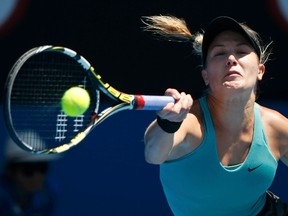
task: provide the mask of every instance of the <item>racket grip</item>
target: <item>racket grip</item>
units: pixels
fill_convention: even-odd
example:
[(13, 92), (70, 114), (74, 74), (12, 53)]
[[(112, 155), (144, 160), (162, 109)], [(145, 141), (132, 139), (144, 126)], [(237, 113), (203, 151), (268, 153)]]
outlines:
[(135, 95), (135, 98), (133, 106), (134, 106), (134, 109), (139, 110), (160, 110), (164, 107), (169, 103), (175, 103), (175, 99), (171, 96), (162, 96), (144, 95)]

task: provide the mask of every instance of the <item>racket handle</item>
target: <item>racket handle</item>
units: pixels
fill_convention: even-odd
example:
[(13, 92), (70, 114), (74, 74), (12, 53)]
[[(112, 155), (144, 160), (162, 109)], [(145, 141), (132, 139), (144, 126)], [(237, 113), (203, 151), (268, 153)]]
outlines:
[(139, 110), (160, 110), (164, 107), (169, 103), (175, 103), (175, 101), (173, 97), (171, 96), (160, 96), (142, 95), (135, 95), (134, 104), (133, 102), (134, 109)]

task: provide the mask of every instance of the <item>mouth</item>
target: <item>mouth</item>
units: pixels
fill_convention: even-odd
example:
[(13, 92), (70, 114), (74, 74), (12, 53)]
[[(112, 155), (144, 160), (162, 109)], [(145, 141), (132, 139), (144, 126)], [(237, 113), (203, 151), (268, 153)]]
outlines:
[(225, 77), (234, 76), (240, 76), (241, 74), (239, 72), (235, 71), (229, 71), (225, 76)]

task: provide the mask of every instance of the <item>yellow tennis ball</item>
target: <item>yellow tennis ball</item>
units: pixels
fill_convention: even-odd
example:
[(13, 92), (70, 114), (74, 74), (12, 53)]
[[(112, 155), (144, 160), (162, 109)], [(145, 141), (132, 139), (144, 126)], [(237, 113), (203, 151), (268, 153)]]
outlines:
[(87, 91), (84, 89), (80, 87), (72, 87), (66, 91), (63, 96), (61, 100), (61, 104), (63, 112), (67, 115), (73, 117), (80, 115), (81, 115), (86, 112), (90, 104), (90, 97)]

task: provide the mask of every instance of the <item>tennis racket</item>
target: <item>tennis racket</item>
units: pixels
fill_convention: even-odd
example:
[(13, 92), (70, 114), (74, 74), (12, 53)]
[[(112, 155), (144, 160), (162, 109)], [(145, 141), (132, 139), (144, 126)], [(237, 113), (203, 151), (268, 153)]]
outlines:
[[(32, 49), (23, 54), (13, 66), (8, 76), (6, 83), (4, 105), (4, 114), (7, 127), (12, 139), (21, 147), (25, 150), (38, 154), (42, 154), (61, 153), (80, 143), (94, 128), (110, 116), (120, 111), (129, 110), (160, 110), (170, 102), (174, 103), (174, 99), (170, 96), (136, 95), (120, 92), (104, 81), (85, 58), (79, 55), (74, 51), (68, 48), (59, 46), (40, 46)], [(74, 117), (69, 117), (62, 111), (61, 104), (61, 99), (65, 91), (73, 86), (77, 86), (86, 89), (90, 97), (90, 105), (88, 109), (84, 114)]]

